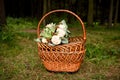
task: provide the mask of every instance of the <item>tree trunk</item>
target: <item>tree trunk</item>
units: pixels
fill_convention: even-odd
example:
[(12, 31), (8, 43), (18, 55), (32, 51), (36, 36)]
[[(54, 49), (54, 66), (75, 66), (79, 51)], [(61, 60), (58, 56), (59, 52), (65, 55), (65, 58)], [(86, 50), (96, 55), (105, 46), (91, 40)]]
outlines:
[[(75, 4), (77, 0), (68, 0), (68, 9), (76, 13), (75, 10), (76, 12), (75, 5), (77, 4)], [(69, 13), (68, 16), (68, 21), (69, 23), (73, 23), (74, 17), (70, 17)]]
[(93, 6), (94, 2), (93, 4), (93, 0), (89, 0), (88, 3), (88, 14), (87, 18), (88, 26), (93, 26), (93, 12), (94, 14)]
[(110, 4), (110, 8), (109, 17), (108, 28), (112, 27), (112, 23), (113, 11), (113, 0), (111, 0)]
[(47, 8), (49, 12), (51, 9), (50, 3), (51, 5), (50, 1), (52, 0), (48, 0), (47, 3)]
[(34, 18), (34, 4), (35, 4), (33, 0), (30, 0), (31, 2), (30, 1), (31, 5), (31, 17)]
[(0, 29), (2, 29), (1, 25), (2, 26), (4, 26), (6, 23), (5, 11), (4, 6), (4, 0), (0, 0)]
[[(48, 13), (51, 9), (51, 7), (50, 3), (51, 5), (51, 0), (47, 0), (47, 5), (46, 3), (47, 9), (46, 13), (47, 11)], [(50, 22), (52, 17), (50, 15), (48, 19), (47, 17), (46, 23), (49, 23)]]
[(17, 12), (18, 17), (24, 17), (25, 16), (24, 11), (24, 6), (23, 5), (24, 1), (23, 0), (19, 0), (18, 3), (18, 9), (19, 7), (18, 14)]
[(114, 26), (116, 26), (118, 17), (118, 13), (119, 5), (119, 0), (116, 1), (116, 6), (115, 15), (114, 22)]
[[(43, 16), (47, 11), (47, 0), (44, 0), (43, 3)], [(46, 23), (45, 19), (43, 22), (44, 26)]]
[(44, 7), (43, 1), (44, 2), (46, 0), (33, 0), (37, 2), (34, 2), (38, 5), (33, 5), (37, 7), (35, 7), (37, 10), (38, 11), (34, 14), (37, 14), (37, 19), (41, 19), (39, 18), (42, 17), (42, 16), (44, 12), (43, 13), (44, 9), (43, 7)]

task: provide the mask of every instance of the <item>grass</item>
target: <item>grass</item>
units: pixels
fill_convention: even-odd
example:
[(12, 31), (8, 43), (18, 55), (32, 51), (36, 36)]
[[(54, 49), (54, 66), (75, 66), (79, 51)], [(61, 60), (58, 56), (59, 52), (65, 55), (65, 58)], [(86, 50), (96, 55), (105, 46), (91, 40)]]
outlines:
[[(34, 23), (32, 23), (33, 21), (26, 19), (19, 18), (21, 19), (19, 19), (9, 18), (7, 19), (8, 23), (7, 27), (8, 27), (7, 31), (1, 32), (0, 35), (1, 35), (0, 40), (0, 80), (120, 80), (120, 57), (119, 59), (120, 53), (120, 30), (119, 28), (115, 29), (106, 29), (98, 27), (90, 28), (86, 28), (87, 34), (86, 51), (86, 55), (84, 61), (81, 66), (79, 71), (75, 73), (68, 73), (64, 72), (60, 73), (50, 72), (45, 69), (41, 61), (38, 56), (37, 48), (37, 44), (32, 40), (35, 39), (37, 37), (36, 34), (37, 33), (25, 31), (29, 29), (35, 29), (37, 25), (37, 21), (34, 21)], [(78, 28), (80, 27), (70, 27), (70, 29), (73, 33), (73, 35), (77, 35), (82, 31)], [(73, 25), (75, 26), (79, 25), (77, 23)], [(18, 22), (19, 22), (19, 24), (15, 23)]]

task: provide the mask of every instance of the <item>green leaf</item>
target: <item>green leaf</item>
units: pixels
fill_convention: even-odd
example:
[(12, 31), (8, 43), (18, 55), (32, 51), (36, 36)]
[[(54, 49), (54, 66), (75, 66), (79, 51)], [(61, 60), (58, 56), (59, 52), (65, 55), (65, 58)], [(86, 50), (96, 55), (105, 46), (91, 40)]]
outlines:
[(62, 42), (63, 44), (68, 43), (68, 38), (62, 38)]

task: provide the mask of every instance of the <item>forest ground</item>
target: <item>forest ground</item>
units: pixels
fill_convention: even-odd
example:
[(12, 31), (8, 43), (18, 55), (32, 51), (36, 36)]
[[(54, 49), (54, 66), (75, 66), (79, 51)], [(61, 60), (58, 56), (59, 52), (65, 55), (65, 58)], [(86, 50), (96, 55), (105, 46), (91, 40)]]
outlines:
[[(8, 30), (3, 32), (1, 32), (0, 49), (0, 80), (120, 80), (120, 28), (115, 28), (107, 29), (102, 26), (90, 28), (86, 28), (87, 35), (86, 48), (86, 53), (85, 58), (81, 66), (79, 71), (74, 73), (60, 72), (61, 73), (51, 72), (47, 71), (44, 67), (42, 63), (40, 58), (38, 56), (37, 45), (35, 41), (34, 43), (34, 39), (37, 38), (36, 31), (37, 21), (32, 21), (21, 19), (14, 19), (10, 18), (7, 20), (8, 24)], [(71, 31), (73, 36), (79, 35), (79, 34), (83, 32), (81, 30), (78, 26), (77, 28), (78, 24), (74, 24), (74, 28), (73, 25), (69, 28)]]

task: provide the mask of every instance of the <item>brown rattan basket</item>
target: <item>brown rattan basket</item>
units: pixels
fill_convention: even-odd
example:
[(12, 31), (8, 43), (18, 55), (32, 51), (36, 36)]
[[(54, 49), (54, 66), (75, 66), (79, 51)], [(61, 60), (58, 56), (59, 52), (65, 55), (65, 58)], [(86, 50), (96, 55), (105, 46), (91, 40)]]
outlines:
[(80, 67), (80, 65), (82, 62), (84, 58), (85, 52), (85, 47), (84, 49), (86, 38), (86, 34), (84, 25), (82, 21), (79, 16), (74, 13), (73, 12), (68, 10), (64, 10), (60, 9), (61, 10), (54, 10), (47, 13), (42, 17), (38, 24), (37, 31), (38, 38), (40, 38), (40, 26), (43, 20), (49, 15), (53, 13), (60, 12), (64, 12), (69, 13), (76, 17), (79, 21), (81, 23), (83, 32), (83, 36), (71, 37), (69, 38), (69, 42), (68, 44), (64, 44), (55, 46), (50, 46), (46, 44), (40, 42), (36, 43), (38, 44), (38, 54), (42, 61), (46, 69), (50, 71), (59, 72), (73, 72), (77, 71)]

